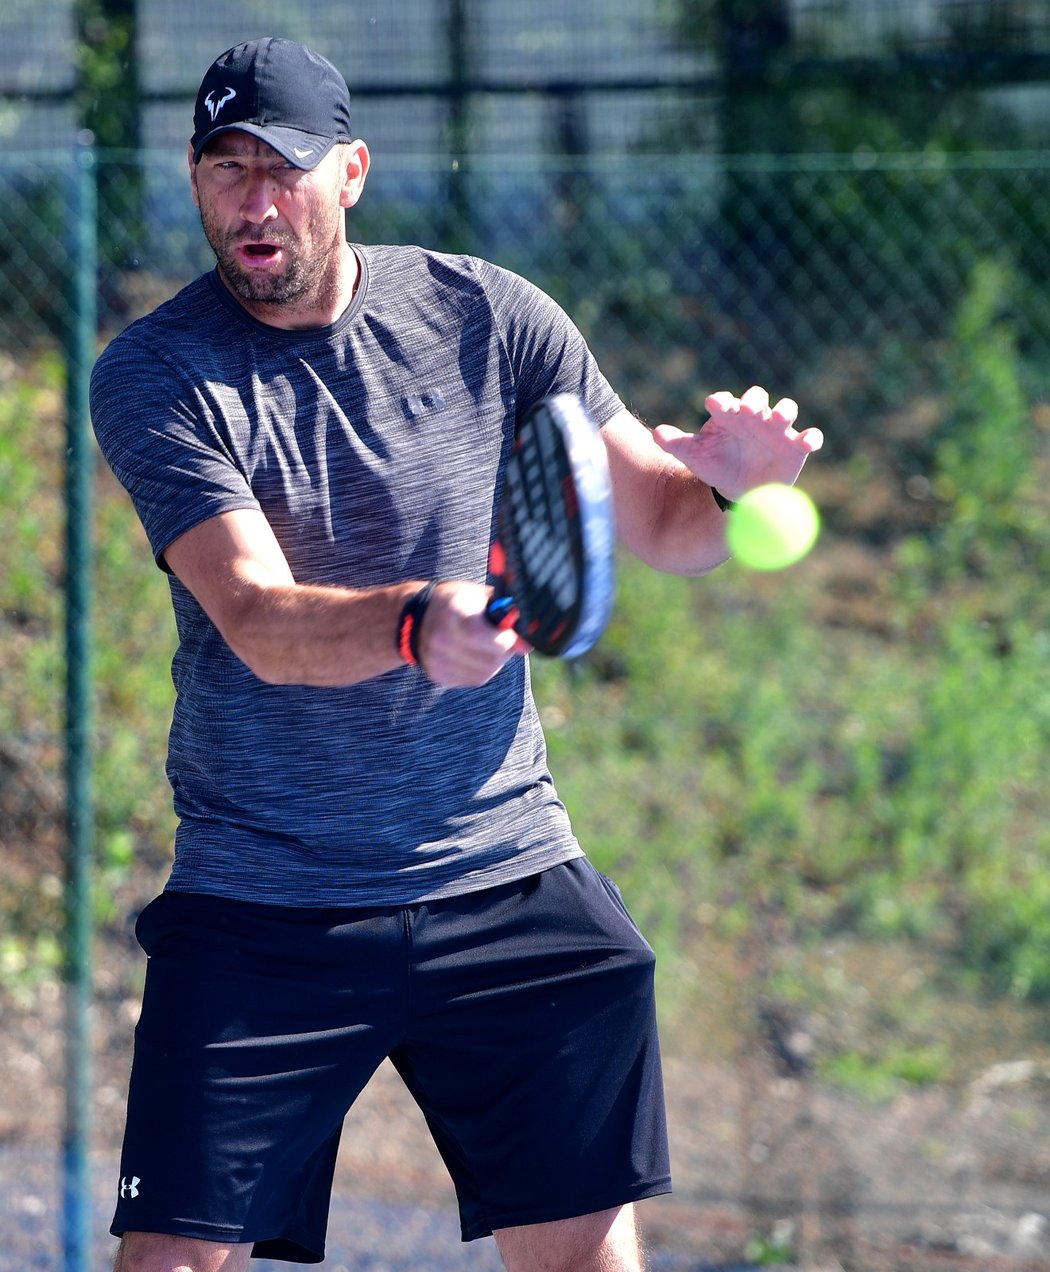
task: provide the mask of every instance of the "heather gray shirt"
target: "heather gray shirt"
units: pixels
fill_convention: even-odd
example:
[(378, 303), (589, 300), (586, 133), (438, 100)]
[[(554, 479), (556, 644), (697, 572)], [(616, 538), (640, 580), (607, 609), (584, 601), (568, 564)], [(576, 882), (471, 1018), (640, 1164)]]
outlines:
[[(398, 247), (358, 247), (363, 274), (353, 304), (335, 325), (321, 330), (287, 332), (258, 323), (233, 300), (215, 274), (205, 275), (114, 340), (100, 357), (92, 379), (92, 422), (105, 457), (133, 500), (160, 565), (171, 541), (206, 518), (237, 508), (261, 509), (273, 527), (298, 582), (363, 587), (431, 576), (485, 581), (496, 497), (515, 421), (543, 396), (556, 391), (580, 392), (601, 424), (621, 407), (574, 326), (550, 299), (527, 282), (484, 261)], [(179, 642), (172, 666), (176, 694), (167, 765), (178, 821), (171, 889), (296, 905), (400, 904), (462, 893), (525, 876), (581, 853), (549, 773), (525, 659), (515, 659), (481, 689), (441, 689), (410, 666), (344, 689), (267, 685), (239, 661), (186, 589), (169, 574)]]

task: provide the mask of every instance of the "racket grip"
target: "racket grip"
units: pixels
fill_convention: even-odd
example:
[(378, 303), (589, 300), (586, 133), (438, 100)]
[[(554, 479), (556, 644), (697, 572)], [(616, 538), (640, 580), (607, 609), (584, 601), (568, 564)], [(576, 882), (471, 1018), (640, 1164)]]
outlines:
[(491, 599), (485, 611), (486, 618), (493, 626), (503, 627), (513, 621), (516, 608), (513, 596), (498, 596)]

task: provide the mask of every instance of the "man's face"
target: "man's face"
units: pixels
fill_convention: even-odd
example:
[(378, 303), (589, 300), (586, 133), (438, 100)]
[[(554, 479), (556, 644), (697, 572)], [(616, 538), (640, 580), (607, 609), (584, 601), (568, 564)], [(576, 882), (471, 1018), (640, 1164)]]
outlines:
[(304, 171), (289, 163), (265, 143), (243, 132), (230, 132), (214, 140), (191, 169), (194, 198), (200, 212), (203, 229), (229, 286), (245, 303), (269, 305), (313, 305), (325, 302), (338, 280), (338, 256), (345, 246), (344, 208), (355, 200), (347, 198), (347, 147), (337, 145), (314, 170)]

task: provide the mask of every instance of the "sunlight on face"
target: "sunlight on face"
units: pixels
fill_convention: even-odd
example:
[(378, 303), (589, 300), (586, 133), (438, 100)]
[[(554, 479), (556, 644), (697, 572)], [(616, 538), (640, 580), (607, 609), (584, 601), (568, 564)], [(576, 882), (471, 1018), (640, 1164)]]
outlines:
[(340, 203), (342, 147), (337, 146), (316, 168), (308, 172), (296, 168), (263, 143), (247, 135), (234, 133), (222, 136), (203, 155), (194, 172), (194, 187), (204, 233), (232, 290), (245, 302), (270, 305), (323, 304), (333, 298), (339, 284), (338, 255), (346, 241), (344, 211)]

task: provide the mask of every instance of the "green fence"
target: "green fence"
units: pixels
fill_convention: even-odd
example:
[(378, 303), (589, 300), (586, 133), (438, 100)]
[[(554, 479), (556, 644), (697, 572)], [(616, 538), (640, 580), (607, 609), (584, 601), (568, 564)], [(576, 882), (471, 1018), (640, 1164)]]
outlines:
[[(853, 564), (840, 574), (821, 564), (776, 594), (730, 575), (687, 602), (629, 575), (617, 621), (593, 662), (565, 686), (538, 672), (556, 769), (598, 859), (629, 871), (640, 839), (653, 843), (651, 919), (675, 909), (668, 945), (742, 940), (741, 986), (751, 977), (762, 1008), (820, 1014), (847, 1013), (845, 992), (805, 969), (814, 945), (844, 931), (899, 938), (959, 962), (1001, 1001), (1043, 1003), (1050, 994), (1050, 927), (1045, 918), (1047, 800), (1041, 764), (1050, 736), (1045, 683), (1047, 603), (1038, 584), (1050, 562), (1044, 474), (1050, 403), (1050, 162), (1042, 154), (892, 155), (861, 153), (774, 159), (651, 156), (552, 163), (474, 159), (467, 167), (378, 156), (364, 199), (348, 220), (351, 237), (476, 252), (529, 275), (570, 309), (621, 395), (649, 422), (700, 423), (707, 392), (757, 383), (800, 400), (803, 419), (824, 429), (828, 449), (806, 474), (824, 503), (826, 536)], [(125, 504), (95, 460), (84, 421), (84, 375), (96, 348), (211, 263), (189, 197), (184, 155), (168, 150), (133, 155), (54, 152), (0, 162), (0, 472), (4, 485), (0, 634), (5, 689), (0, 701), (0, 840), (11, 867), (0, 882), (2, 995), (28, 995), (62, 963), (52, 935), (66, 924), (71, 1003), (86, 1011), (90, 923), (108, 949), (128, 946), (127, 916), (144, 898), (127, 865), (137, 854), (160, 880), (171, 827), (160, 765), (170, 689), (159, 671), (173, 638), (160, 586)], [(821, 1074), (853, 1087), (922, 1083), (951, 1064), (912, 1037), (878, 1058), (843, 1025)], [(88, 1052), (83, 1014), (67, 1023), (72, 1084), (67, 1153), (72, 1196), (87, 1196), (82, 1136)], [(100, 771), (94, 898), (82, 871), (90, 848), (77, 838), (92, 813), (88, 749)], [(84, 535), (90, 522), (103, 558), (93, 603)], [(88, 610), (97, 616), (95, 710), (84, 678), (91, 654)], [(610, 826), (600, 810), (609, 790), (623, 792), (622, 821)], [(677, 685), (689, 666), (703, 670), (687, 711)], [(801, 673), (787, 678), (770, 647), (775, 636)], [(641, 659), (654, 648), (669, 672), (666, 686)], [(995, 1247), (1005, 1269), (1026, 1266), (1016, 1247)], [(845, 629), (836, 667), (820, 645)], [(773, 1262), (775, 1223), (753, 1249)], [(64, 873), (72, 885), (66, 916), (54, 880)], [(662, 719), (644, 717), (637, 696), (654, 697)], [(891, 582), (872, 564), (878, 552), (895, 564)], [(74, 1203), (66, 1239), (83, 1244)], [(809, 611), (789, 605), (795, 586)], [(894, 999), (895, 1029), (908, 1013)]]
[[(413, 241), (448, 250), (473, 251), (526, 273), (568, 307), (636, 409), (653, 420), (694, 415), (706, 390), (755, 378), (801, 394), (836, 443), (847, 446), (855, 430), (818, 386), (839, 373), (844, 356), (857, 368), (850, 401), (863, 410), (891, 410), (935, 373), (938, 350), (981, 261), (995, 262), (1002, 277), (1002, 312), (1033, 370), (1049, 365), (1050, 303), (1044, 282), (1050, 271), (1050, 165), (1045, 155), (832, 156), (792, 159), (637, 158), (512, 167), (501, 161), (475, 161), (466, 173), (437, 165), (386, 164), (380, 152), (363, 201), (350, 217), (350, 235), (365, 241)], [(101, 154), (98, 163), (101, 255), (98, 306), (101, 340), (210, 263), (190, 202), (183, 156), (159, 152), (139, 159)], [(62, 340), (70, 322), (68, 283), (76, 268), (71, 256), (69, 156), (59, 155), (51, 162), (0, 164), (4, 238), (11, 248), (0, 264), (0, 347), (12, 354)]]

